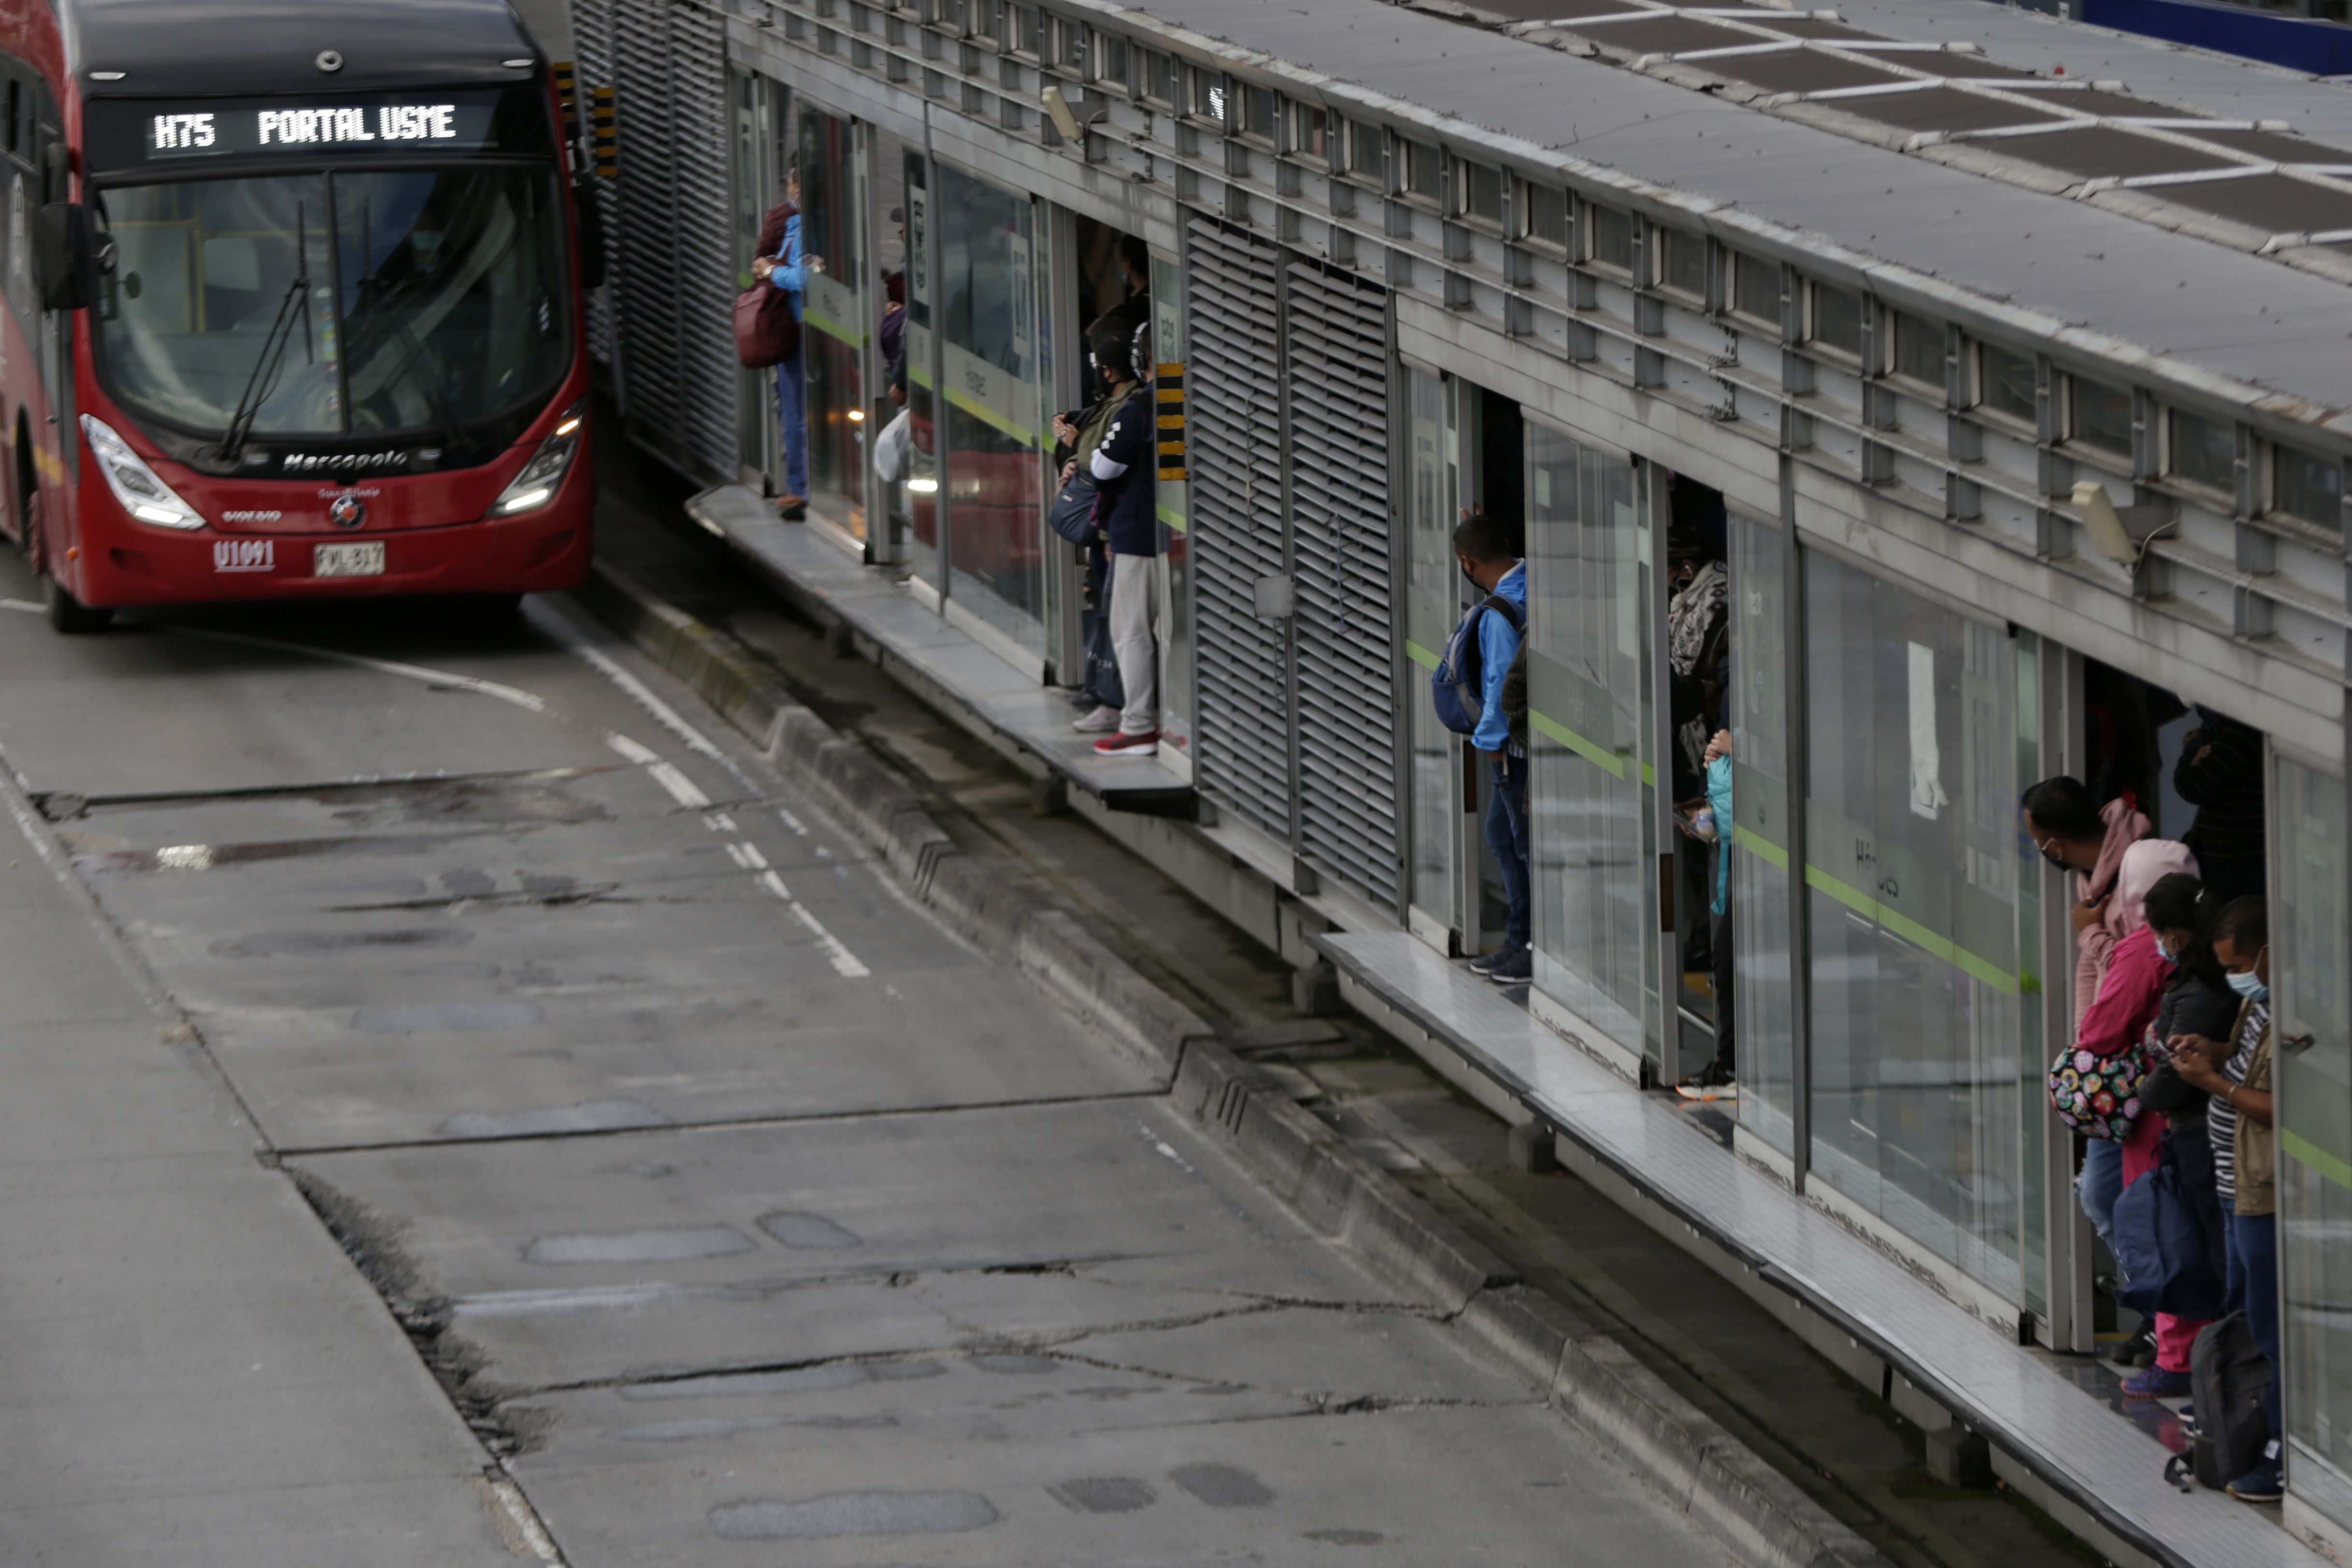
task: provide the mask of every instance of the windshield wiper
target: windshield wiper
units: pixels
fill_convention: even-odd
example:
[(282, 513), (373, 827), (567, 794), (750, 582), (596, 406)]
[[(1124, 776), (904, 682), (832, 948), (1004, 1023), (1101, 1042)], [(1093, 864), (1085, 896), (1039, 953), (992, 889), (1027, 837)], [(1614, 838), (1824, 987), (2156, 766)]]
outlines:
[(308, 308), (307, 228), (305, 205), (298, 203), (298, 242), (296, 272), (281, 300), (246, 386), (233, 412), (219, 449), (222, 460), (233, 463), (238, 459), (261, 405), (275, 388), (278, 370), (291, 339), (294, 321), (299, 320), (306, 345), (306, 363), (315, 363)]

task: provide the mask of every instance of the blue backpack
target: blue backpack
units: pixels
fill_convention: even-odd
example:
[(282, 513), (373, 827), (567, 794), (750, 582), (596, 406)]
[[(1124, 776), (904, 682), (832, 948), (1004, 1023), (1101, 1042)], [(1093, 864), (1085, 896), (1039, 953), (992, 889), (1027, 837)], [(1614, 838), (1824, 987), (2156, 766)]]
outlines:
[(1438, 720), (1449, 730), (1462, 734), (1473, 734), (1480, 722), (1484, 706), (1483, 654), (1478, 630), (1483, 616), (1490, 609), (1501, 612), (1516, 633), (1523, 632), (1519, 607), (1500, 594), (1490, 594), (1466, 612), (1450, 637), (1432, 677), (1433, 700)]

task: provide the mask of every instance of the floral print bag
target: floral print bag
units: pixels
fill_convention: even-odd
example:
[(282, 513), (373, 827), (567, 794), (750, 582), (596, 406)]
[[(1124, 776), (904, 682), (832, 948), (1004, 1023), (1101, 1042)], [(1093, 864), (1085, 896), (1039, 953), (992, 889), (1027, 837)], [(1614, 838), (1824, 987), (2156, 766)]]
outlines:
[(2139, 1088), (2155, 1065), (2148, 1039), (2145, 1038), (2111, 1056), (2102, 1056), (2072, 1044), (2064, 1048), (2053, 1063), (2046, 1078), (2052, 1104), (2061, 1121), (2071, 1130), (2095, 1139), (2122, 1141), (2128, 1137), (2140, 1110)]

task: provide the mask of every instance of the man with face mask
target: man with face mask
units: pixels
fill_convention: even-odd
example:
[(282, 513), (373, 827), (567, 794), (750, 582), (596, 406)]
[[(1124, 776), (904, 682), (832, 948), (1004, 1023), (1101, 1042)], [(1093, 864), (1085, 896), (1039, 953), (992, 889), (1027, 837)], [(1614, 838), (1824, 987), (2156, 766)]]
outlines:
[(2211, 1095), (2207, 1119), (2215, 1181), (2225, 1215), (2226, 1310), (2244, 1312), (2249, 1331), (2271, 1363), (2272, 1378), (2265, 1405), (2270, 1435), (2265, 1454), (2252, 1470), (2228, 1482), (2231, 1494), (2248, 1502), (2278, 1501), (2283, 1494), (2280, 1335), (2275, 1225), (2276, 1137), (2273, 1075), (2266, 906), (2261, 898), (2244, 896), (2229, 905), (2219, 918), (2212, 946), (2230, 986), (2243, 1001), (2228, 1041), (2179, 1034), (2166, 1042), (2182, 1080)]
[(2149, 835), (2150, 824), (2127, 794), (2096, 809), (2087, 790), (2077, 779), (2062, 775), (2034, 784), (2020, 798), (2029, 836), (2036, 849), (2052, 864), (2076, 873), (2077, 901), (2070, 916), (2077, 942), (2074, 1018), (2077, 1024), (2091, 1006), (2116, 942), (2129, 931), (2124, 910), (2111, 900), (2126, 847)]

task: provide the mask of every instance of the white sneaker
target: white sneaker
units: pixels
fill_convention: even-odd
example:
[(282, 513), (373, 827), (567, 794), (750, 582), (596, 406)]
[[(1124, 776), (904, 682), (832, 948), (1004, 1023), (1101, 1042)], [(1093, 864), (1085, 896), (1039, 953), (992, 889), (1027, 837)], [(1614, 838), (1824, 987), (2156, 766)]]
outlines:
[(1113, 731), (1118, 728), (1121, 717), (1120, 710), (1102, 704), (1074, 721), (1072, 727), (1078, 733), (1099, 734)]

